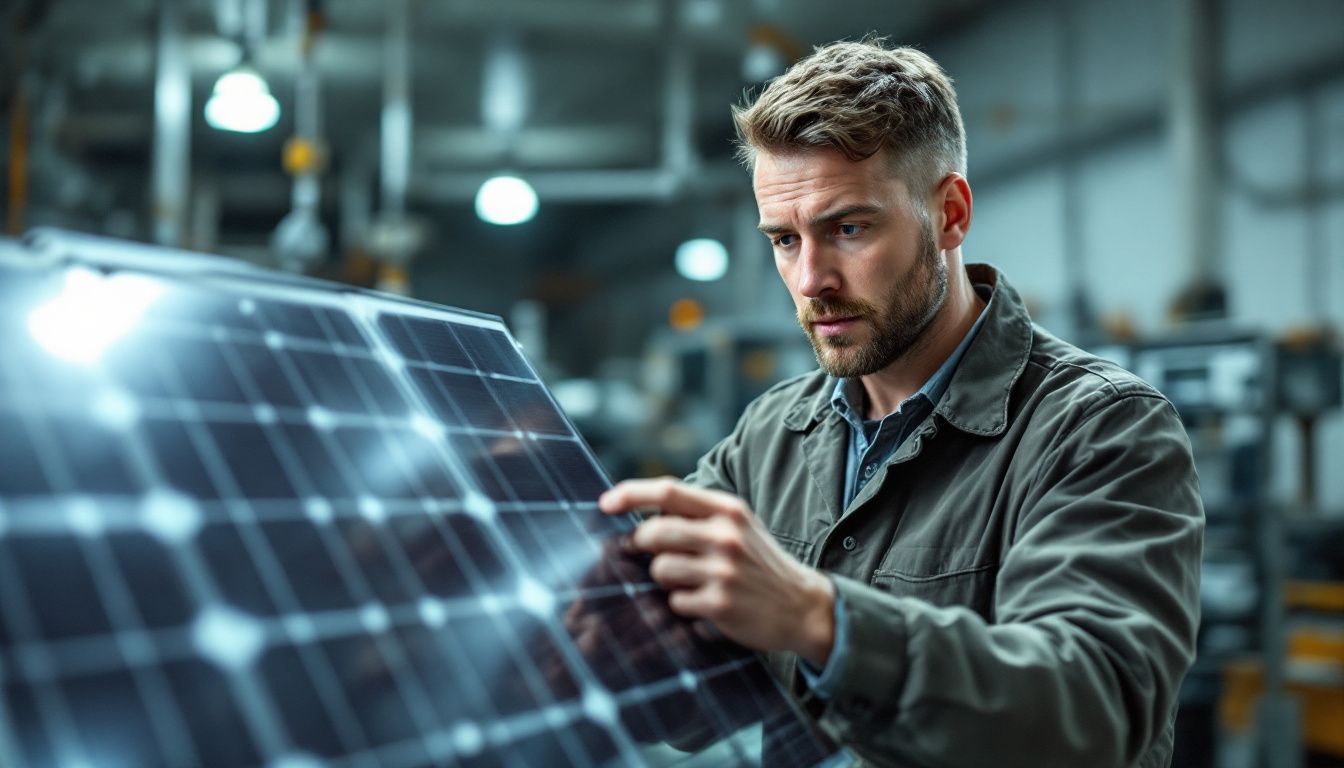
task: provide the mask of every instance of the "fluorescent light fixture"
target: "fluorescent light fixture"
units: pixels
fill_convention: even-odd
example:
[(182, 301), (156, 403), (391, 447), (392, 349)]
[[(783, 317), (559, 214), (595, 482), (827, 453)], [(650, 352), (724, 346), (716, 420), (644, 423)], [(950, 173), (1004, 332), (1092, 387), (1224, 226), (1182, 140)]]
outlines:
[(223, 74), (215, 84), (212, 95), (205, 105), (204, 113), (207, 123), (215, 129), (246, 133), (263, 132), (277, 124), (280, 114), (280, 106), (271, 93), (266, 81), (252, 67), (240, 65)]
[(527, 222), (534, 217), (538, 208), (538, 198), (532, 187), (523, 179), (512, 176), (503, 175), (490, 178), (479, 189), (475, 199), (475, 209), (478, 216), (486, 222), (498, 225), (515, 225)]
[(707, 238), (696, 238), (684, 242), (677, 248), (675, 260), (677, 270), (682, 276), (692, 280), (706, 282), (718, 280), (725, 275), (728, 267), (728, 253), (723, 244), (716, 240)]
[(63, 291), (50, 301), (36, 308), (28, 315), (27, 326), (30, 334), (48, 353), (62, 360), (84, 365), (94, 365), (110, 345), (133, 330), (144, 311), (163, 294), (165, 288), (160, 282), (144, 276), (131, 274), (116, 274), (108, 276), (89, 270), (78, 269), (67, 272)]

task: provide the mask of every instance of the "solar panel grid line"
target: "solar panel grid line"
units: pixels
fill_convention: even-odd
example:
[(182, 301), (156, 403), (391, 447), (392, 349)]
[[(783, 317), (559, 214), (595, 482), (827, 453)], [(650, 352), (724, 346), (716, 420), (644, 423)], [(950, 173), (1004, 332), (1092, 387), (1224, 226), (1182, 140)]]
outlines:
[[(0, 765), (19, 765), (19, 757), (20, 753), (14, 742), (14, 736), (10, 724), (15, 718), (15, 713), (11, 711), (6, 696), (0, 695)], [(4, 690), (8, 678), (4, 660), (0, 658), (0, 691)], [(0, 507), (0, 512), (4, 511)]]
[(321, 354), (335, 354), (375, 362), (379, 362), (370, 350), (342, 341), (323, 342), (315, 339), (283, 334), (278, 331), (257, 331), (239, 328), (231, 328), (183, 319), (168, 325), (161, 325), (155, 329), (158, 335), (180, 341), (199, 341), (207, 339), (216, 343), (244, 344), (276, 348), (283, 346), (294, 351)]
[[(539, 683), (529, 681), (531, 686), (535, 688), (534, 693), (534, 694), (539, 695), (540, 698), (544, 698), (544, 686), (541, 686), (537, 684)], [(527, 664), (523, 663), (522, 665), (521, 663), (521, 668), (523, 668), (523, 670), (528, 670)], [(511, 652), (513, 652), (512, 649)]]
[[(552, 491), (555, 491), (556, 489), (557, 488), (552, 488)], [(423, 353), (423, 349), (422, 347), (422, 351)], [(504, 404), (499, 404), (502, 405)], [(564, 647), (563, 645), (562, 647)], [(544, 475), (543, 476), (544, 478)]]
[[(492, 464), (489, 468), (492, 472), (496, 472), (497, 476), (497, 468)], [(546, 476), (546, 473), (542, 473), (543, 479), (546, 479), (546, 483), (550, 483), (550, 479)], [(501, 477), (496, 477), (503, 483), (507, 486), (507, 482)], [(553, 485), (551, 489), (553, 493), (554, 492), (559, 491), (557, 487), (556, 489)], [(575, 663), (582, 664), (581, 660), (575, 660)], [(491, 392), (492, 397), (496, 397), (495, 393)], [(563, 643), (561, 648), (567, 648)], [(503, 401), (498, 405), (504, 406)], [(423, 353), (423, 347), (421, 347), (422, 355)], [(620, 656), (617, 656), (617, 659), (620, 660)], [(710, 702), (710, 703), (712, 707), (712, 702)], [(414, 335), (413, 338), (414, 340)]]
[[(109, 672), (119, 668), (168, 663), (194, 658), (198, 653), (190, 626), (159, 629), (120, 629), (106, 634), (40, 641), (15, 641), (6, 652), (12, 666), (21, 671), (23, 679), (36, 682), (52, 682)], [(366, 607), (304, 614), (304, 629), (295, 631), (292, 617), (257, 617), (254, 624), (260, 633), (259, 648), (265, 649), (299, 640), (309, 643), (349, 636), (367, 627), (369, 623)], [(433, 620), (426, 619), (427, 608), (422, 604), (387, 607), (389, 627), (410, 626), (425, 623), (440, 625), (451, 620), (483, 617), (491, 613), (522, 608), (515, 599), (496, 599), (485, 605), (478, 601), (463, 599), (434, 600)], [(560, 601), (577, 597), (579, 592), (557, 593)], [(139, 649), (125, 654), (117, 647), (120, 642)], [(22, 578), (15, 576), (16, 583), (22, 583)]]
[[(178, 715), (178, 709), (168, 702), (171, 698), (166, 683), (153, 666), (133, 667), (132, 677), (140, 693), (150, 705), (161, 711), (163, 718), (151, 718), (150, 725), (165, 754), (182, 762), (199, 762), (199, 757), (187, 738), (188, 731)], [(105, 542), (93, 536), (76, 538), (84, 560), (94, 569), (94, 585), (104, 608), (114, 622), (133, 631), (142, 630), (143, 625), (133, 599), (105, 547)], [(61, 458), (61, 453), (50, 442), (43, 430), (28, 428), (43, 468), (55, 487), (74, 491), (74, 480)], [(149, 655), (137, 636), (116, 632), (116, 649), (129, 661)], [(16, 574), (15, 584), (22, 584), (22, 576)], [(23, 399), (15, 398), (22, 411)], [(66, 504), (80, 504), (79, 499)]]
[[(91, 765), (78, 739), (69, 705), (59, 687), (53, 683), (30, 685), (37, 710), (36, 714), (47, 732), (57, 736), (53, 741), (53, 753), (62, 765)], [(38, 637), (36, 616), (28, 604), (22, 587), (24, 582), (16, 567), (6, 559), (0, 557), (0, 593), (5, 597), (0, 603), (0, 615), (13, 634), (29, 637)], [(47, 667), (54, 666), (54, 662), (48, 658), (39, 645), (35, 650), (35, 661)]]
[[(64, 680), (91, 676), (153, 664), (164, 664), (196, 658), (196, 653), (189, 628), (167, 629), (122, 629), (111, 633), (50, 641), (19, 641), (14, 643), (8, 652), (12, 666), (21, 672), (23, 680), (39, 683), (58, 683)], [(127, 655), (118, 645), (125, 644), (136, 649)]]
[(487, 379), (501, 381), (507, 381), (526, 384), (536, 383), (536, 379), (530, 376), (491, 371), (483, 371), (474, 368), (448, 364), (427, 360), (399, 360), (397, 364), (434, 373), (439, 373), (480, 376)]
[[(481, 747), (525, 739), (584, 719), (586, 714), (580, 704), (562, 703), (543, 711), (535, 710), (498, 718), (479, 737), (475, 735), (468, 736), (455, 729), (437, 729), (426, 736), (431, 745), (429, 756), (433, 760), (449, 760), (455, 757), (473, 756), (476, 752), (474, 739), (481, 738)], [(405, 743), (393, 743), (369, 751), (366, 755), (380, 766), (391, 768), (402, 766), (409, 768), (422, 764), (417, 753), (417, 746)], [(332, 764), (339, 767), (344, 762), (338, 759)]]
[[(345, 520), (361, 519), (360, 500), (327, 499), (319, 497), (307, 497), (296, 500), (254, 501), (253, 506), (254, 517), (261, 523), (307, 522), (321, 523), (330, 519)], [(69, 515), (49, 516), (49, 502), (36, 503), (20, 498), (8, 505), (5, 526), (14, 535), (35, 536), (77, 532), (77, 523), (72, 522)], [(134, 509), (131, 497), (124, 497), (121, 504), (108, 505), (109, 497), (99, 497), (98, 525), (100, 531), (111, 534), (143, 531), (145, 527), (143, 515)], [(400, 518), (418, 518), (428, 514), (467, 514), (466, 506), (463, 502), (447, 501), (428, 503), (418, 500), (379, 501), (381, 521), (392, 522)], [(554, 512), (568, 509), (556, 504), (536, 502), (497, 503), (500, 514)], [(207, 520), (225, 509), (226, 503), (218, 501), (202, 501), (197, 505)], [(83, 503), (92, 503), (92, 496), (78, 495), (73, 500)]]
[[(259, 425), (308, 426), (317, 420), (327, 428), (358, 427), (372, 429), (395, 429), (413, 431), (425, 429), (425, 423), (417, 418), (404, 419), (391, 417), (365, 416), (319, 412), (316, 416), (312, 410), (269, 406), (251, 406), (214, 402), (194, 402), (202, 421), (210, 423)], [(105, 420), (119, 418), (116, 414), (98, 413), (99, 409), (126, 407), (129, 399), (125, 392), (115, 387), (108, 387), (98, 396), (108, 402), (45, 400), (23, 406), (26, 412)], [(554, 434), (443, 425), (434, 428), (449, 436), (460, 435), (501, 438), (523, 438), (533, 442), (578, 445), (573, 438)], [(134, 417), (157, 421), (173, 418), (180, 412), (174, 401), (164, 398), (137, 398), (134, 402)], [(19, 409), (13, 398), (8, 398), (0, 404), (0, 412), (18, 413)], [(497, 502), (503, 505), (513, 504), (523, 508), (531, 508), (526, 502)], [(533, 502), (543, 509), (548, 502)]]
[[(101, 542), (86, 538), (77, 542), (83, 556), (95, 573), (94, 583), (99, 599), (114, 619), (134, 628), (140, 627), (137, 611), (115, 569), (110, 566)], [(59, 459), (59, 452), (53, 450), (43, 430), (28, 428), (44, 471), (55, 486), (73, 486), (73, 478)], [(168, 751), (178, 756), (192, 756), (191, 746), (180, 741), (185, 731), (179, 719), (171, 715), (166, 721), (153, 724), (154, 735)], [(133, 676), (134, 684), (142, 696), (160, 702), (165, 698), (164, 681), (152, 670), (139, 670)], [(141, 655), (141, 645), (118, 636), (117, 650), (129, 660)], [(15, 573), (15, 584), (23, 584), (22, 577)]]
[(180, 760), (185, 763), (200, 762), (199, 755), (187, 736), (189, 732), (174, 703), (167, 681), (155, 666), (136, 664), (139, 660), (151, 658), (154, 654), (153, 647), (146, 647), (142, 634), (128, 634), (125, 630), (136, 631), (144, 626), (126, 584), (122, 580), (105, 543), (97, 539), (91, 539), (83, 544), (85, 556), (92, 568), (100, 596), (109, 610), (110, 618), (122, 628), (116, 633), (116, 646), (124, 659), (144, 703), (160, 716), (150, 718), (149, 723), (165, 754), (172, 760)]
[[(514, 651), (512, 647), (509, 647), (509, 652), (511, 652), (511, 655), (515, 655), (516, 657), (515, 650)], [(469, 557), (465, 557), (461, 559), (465, 561), (470, 563), (470, 559)], [(405, 576), (405, 570), (409, 570), (410, 569), (405, 569), (405, 566), (403, 566), (403, 576)], [(477, 585), (481, 587), (480, 588), (484, 589), (485, 585), (483, 584), (481, 585)], [(538, 693), (538, 691), (534, 690), (534, 694)], [(402, 460), (405, 461), (405, 457), (402, 457)], [(474, 578), (471, 576), (469, 576), (469, 578)], [(478, 574), (476, 574), (476, 577), (478, 577)], [(410, 590), (414, 590), (414, 587), (413, 589)], [(413, 578), (415, 577), (410, 577)]]
[[(390, 667), (404, 698), (406, 709), (414, 716), (431, 709), (427, 692), (422, 691), (409, 671), (409, 663), (396, 652), (392, 643), (379, 643), (392, 657)], [(338, 569), (349, 590), (356, 595), (356, 599), (368, 605), (374, 605), (372, 589), (365, 583), (343, 547), (333, 540), (333, 535), (327, 526), (318, 526), (328, 552), (338, 564)], [(282, 368), (291, 379), (291, 384), (303, 399), (311, 401), (316, 399), (301, 376), (297, 374), (287, 357), (282, 356)], [(369, 396), (358, 376), (349, 371), (361, 398), (367, 402)], [(332, 456), (345, 460), (344, 452), (333, 444), (328, 446)], [(427, 732), (431, 725), (430, 721), (423, 720), (416, 725), (423, 732)], [(345, 473), (354, 476), (359, 476), (352, 466), (346, 466)], [(401, 578), (406, 579), (406, 569), (403, 564)], [(385, 541), (381, 541), (384, 548), (391, 552)], [(330, 442), (330, 438), (324, 435), (324, 439)], [(279, 345), (274, 345), (277, 349), (279, 355)]]
[[(234, 668), (223, 670), (223, 679), (242, 716), (252, 742), (266, 761), (274, 760), (284, 749), (284, 735), (277, 725), (279, 721), (275, 703), (267, 693), (255, 670), (245, 665), (238, 665)], [(201, 609), (201, 616), (210, 616), (211, 607), (226, 605), (225, 600), (196, 542), (189, 537), (186, 530), (162, 530), (162, 523), (149, 519), (150, 528), (160, 528), (156, 533), (171, 539), (183, 538), (168, 548), (168, 552), (194, 601)], [(177, 408), (187, 417), (184, 421), (216, 483), (227, 489), (229, 470), (224, 463), (203, 449), (210, 441), (191, 418), (199, 416), (190, 402), (178, 401)], [(155, 488), (165, 485), (141, 432), (137, 429), (127, 430), (126, 442), (143, 473), (148, 487)], [(247, 501), (239, 496), (229, 496), (227, 490), (220, 507), (228, 519), (236, 521), (247, 514)], [(171, 381), (173, 373), (164, 367), (159, 373)], [(199, 618), (192, 629), (198, 630), (206, 624)], [(202, 526), (206, 521), (199, 518), (194, 525)], [(154, 718), (165, 716), (161, 708)], [(195, 502), (179, 499), (185, 504)]]
[[(586, 664), (569, 653), (569, 645), (556, 636), (556, 646), (564, 654), (568, 656), (566, 660), (571, 674), (577, 674), (592, 691), (596, 683)], [(515, 660), (527, 679), (527, 683), (533, 690), (539, 701), (546, 701), (548, 690), (544, 683), (538, 679), (526, 654), (516, 653)], [(495, 543), (508, 560), (509, 559), (515, 573), (525, 574), (528, 570), (527, 563), (523, 562), (509, 542), (500, 540)], [(638, 760), (636, 747), (626, 739), (624, 734), (618, 729), (610, 728), (610, 734), (627, 759)], [(562, 489), (556, 487), (539, 467), (534, 467), (549, 486), (555, 498), (563, 498)], [(547, 617), (544, 628), (554, 635), (558, 631), (554, 624), (554, 617)], [(500, 539), (495, 528), (489, 527), (486, 532), (495, 538)], [(501, 627), (502, 634), (507, 638), (509, 634), (506, 627)], [(586, 754), (581, 756), (587, 759), (582, 762), (592, 762), (592, 758)], [(497, 478), (503, 483), (507, 486), (507, 479)], [(466, 423), (466, 414), (460, 414)], [(556, 706), (553, 701), (546, 706)], [(373, 331), (372, 323), (368, 330)], [(514, 649), (510, 647), (510, 652), (513, 653)], [(452, 328), (447, 329), (452, 334)]]
[[(206, 430), (201, 413), (182, 387), (176, 372), (161, 362), (160, 374), (179, 395), (176, 405), (179, 419), (186, 427), (192, 442), (215, 486), (221, 490), (223, 508), (229, 520), (235, 525), (254, 564), (258, 566), (267, 592), (281, 610), (294, 614), (303, 610), (298, 598), (290, 589), (279, 560), (255, 524), (250, 512), (248, 499), (236, 485), (232, 473)], [(241, 710), (265, 762), (271, 763), (279, 759), (284, 751), (285, 739), (277, 724), (283, 722), (277, 710), (277, 706), (249, 666), (226, 671), (225, 678), (242, 705)], [(331, 682), (318, 682), (319, 700), (332, 718), (352, 730), (341, 729), (341, 738), (358, 738), (362, 730), (352, 708), (341, 700), (338, 675), (320, 655), (309, 653), (309, 672), (317, 671)], [(190, 550), (194, 556), (178, 564), (184, 574), (199, 576), (189, 580), (208, 583), (210, 579), (195, 547), (190, 544), (170, 550), (175, 554)], [(197, 587), (197, 604), (208, 606), (223, 604), (222, 596), (212, 587), (207, 591)]]

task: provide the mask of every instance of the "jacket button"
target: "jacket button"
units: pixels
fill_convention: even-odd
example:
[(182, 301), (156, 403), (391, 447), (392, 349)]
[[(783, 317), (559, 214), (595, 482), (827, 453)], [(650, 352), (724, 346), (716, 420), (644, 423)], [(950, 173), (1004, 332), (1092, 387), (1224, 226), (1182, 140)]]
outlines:
[(858, 541), (852, 536), (846, 536), (842, 541), (842, 547), (847, 551), (854, 551), (857, 547)]

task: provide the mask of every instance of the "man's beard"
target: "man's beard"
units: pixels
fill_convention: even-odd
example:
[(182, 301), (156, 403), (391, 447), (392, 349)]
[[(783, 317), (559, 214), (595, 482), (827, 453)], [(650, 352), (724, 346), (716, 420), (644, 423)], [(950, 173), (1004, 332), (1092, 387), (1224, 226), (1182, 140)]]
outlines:
[[(941, 307), (947, 292), (948, 278), (946, 262), (939, 257), (929, 221), (925, 218), (921, 232), (920, 251), (911, 275), (893, 287), (880, 306), (858, 299), (812, 299), (798, 309), (798, 319), (814, 348), (819, 366), (826, 373), (839, 378), (864, 376), (884, 369), (905, 355), (919, 339)], [(823, 337), (817, 336), (811, 324), (824, 317), (856, 317), (872, 326), (871, 338), (864, 344), (846, 333)]]

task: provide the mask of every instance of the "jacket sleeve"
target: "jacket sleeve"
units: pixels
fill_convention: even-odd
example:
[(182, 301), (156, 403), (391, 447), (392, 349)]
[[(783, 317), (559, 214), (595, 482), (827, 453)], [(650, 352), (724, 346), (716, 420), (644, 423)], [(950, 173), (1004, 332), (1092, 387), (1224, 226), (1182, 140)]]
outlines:
[(1158, 395), (1132, 393), (1094, 408), (1053, 439), (1040, 456), (1017, 513), (1013, 537), (997, 575), (993, 624), (964, 607), (937, 607), (917, 599), (894, 597), (857, 581), (835, 577), (848, 613), (850, 653), (835, 693), (821, 708), (821, 725), (833, 737), (881, 765), (899, 759), (926, 766), (1135, 766), (1163, 734), (1174, 709), (1180, 682), (1194, 656), (1203, 514), (1189, 445), (1174, 409)]

